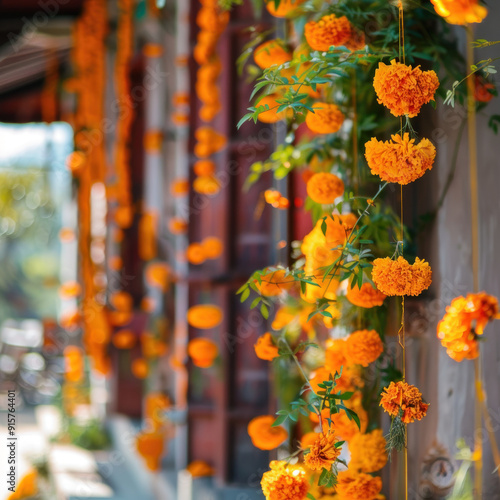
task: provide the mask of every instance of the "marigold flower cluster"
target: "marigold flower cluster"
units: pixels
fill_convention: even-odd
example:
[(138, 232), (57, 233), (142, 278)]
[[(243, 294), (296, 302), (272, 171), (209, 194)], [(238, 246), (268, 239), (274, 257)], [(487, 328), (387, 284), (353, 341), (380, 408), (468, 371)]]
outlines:
[(195, 135), (197, 142), (194, 148), (195, 155), (199, 158), (205, 159), (221, 150), (225, 147), (227, 140), (225, 136), (219, 133), (211, 127), (201, 127), (196, 130)]
[(305, 37), (308, 44), (313, 50), (324, 51), (328, 51), (331, 46), (343, 46), (351, 37), (352, 31), (351, 24), (345, 16), (337, 18), (334, 14), (323, 16), (318, 22), (312, 21), (305, 24)]
[(387, 296), (399, 296), (408, 295), (415, 296), (419, 295), (431, 285), (432, 281), (432, 271), (428, 263), (424, 260), (417, 257), (414, 264), (412, 266), (400, 255), (396, 261), (388, 257), (375, 259), (373, 263), (372, 278), (378, 289)]
[(382, 487), (382, 481), (380, 477), (374, 477), (368, 474), (356, 472), (349, 470), (339, 472), (338, 477), (338, 482), (336, 491), (339, 498), (339, 500), (374, 500), (380, 492)]
[(276, 17), (283, 18), (288, 16), (294, 12), (294, 10), (307, 0), (280, 0), (278, 7), (277, 8), (274, 0), (266, 0), (266, 7), (270, 14)]
[(229, 22), (230, 15), (228, 11), (222, 11), (218, 6), (217, 0), (203, 1), (195, 22), (200, 29), (197, 39), (197, 43), (194, 49), (194, 59), (200, 65), (205, 64), (211, 60), (216, 59), (216, 46), (220, 36)]
[(208, 368), (212, 366), (214, 361), (218, 355), (218, 347), (216, 343), (209, 339), (200, 337), (191, 340), (188, 344), (188, 353), (194, 365), (201, 368)]
[(279, 39), (274, 39), (260, 44), (254, 51), (253, 55), (255, 63), (262, 69), (268, 68), (274, 65), (281, 65), (291, 60), (292, 56), (291, 52), (286, 48), (283, 41)]
[(387, 413), (393, 417), (401, 416), (401, 420), (406, 424), (414, 422), (416, 420), (421, 420), (426, 414), (429, 404), (423, 402), (421, 393), (418, 388), (403, 381), (391, 382), (389, 386), (383, 390), (380, 404)]
[(347, 337), (344, 348), (345, 357), (348, 364), (357, 364), (366, 367), (377, 359), (382, 353), (384, 349), (383, 343), (378, 333), (374, 330), (360, 330), (354, 332)]
[(437, 329), (437, 336), (441, 341), (442, 345), (447, 348), (447, 354), (453, 359), (460, 362), (464, 359), (475, 359), (479, 356), (478, 336), (483, 334), (484, 328), (490, 321), (498, 317), (498, 300), (494, 297), (483, 292), (475, 294), (469, 294), (465, 297), (461, 296), (453, 299), (450, 305), (446, 309), (446, 313), (443, 318), (438, 324)]
[(383, 435), (382, 429), (376, 429), (371, 432), (364, 434), (356, 434), (349, 443), (349, 450), (351, 454), (351, 459), (349, 463), (349, 469), (354, 471), (358, 470), (364, 473), (372, 473), (381, 469), (386, 465), (388, 458), (386, 450), (386, 441)]
[(337, 175), (325, 172), (317, 173), (312, 176), (307, 183), (307, 193), (314, 202), (322, 204), (333, 204), (335, 200), (344, 193), (344, 183)]
[(199, 66), (196, 76), (195, 89), (198, 99), (202, 102), (202, 106), (199, 111), (199, 117), (205, 122), (211, 122), (219, 112), (221, 108), (220, 97), (220, 92), (217, 83), (222, 67), (220, 60), (216, 56), (210, 60)]
[(315, 102), (312, 107), (313, 111), (308, 111), (306, 115), (306, 123), (309, 129), (313, 132), (321, 134), (329, 134), (338, 132), (340, 129), (344, 121), (344, 115), (340, 109), (334, 104), (322, 102)]
[(487, 8), (479, 4), (479, 0), (431, 0), (432, 3), (436, 12), (448, 22), (452, 24), (461, 25), (465, 25), (471, 23), (480, 23), (486, 17), (488, 12)]
[(366, 151), (365, 157), (372, 173), (379, 176), (382, 180), (397, 183), (404, 185), (414, 181), (424, 175), (424, 173), (432, 168), (436, 154), (436, 150), (434, 146), (429, 140), (424, 138), (417, 144), (415, 144), (415, 139), (410, 139), (407, 132), (403, 136), (396, 134), (391, 136), (392, 141), (379, 141), (375, 138), (373, 138), (365, 144)]
[(362, 284), (361, 289), (356, 285), (353, 287), (349, 286), (346, 296), (347, 300), (354, 305), (365, 308), (371, 308), (382, 305), (386, 297), (387, 296), (374, 287), (369, 283), (367, 282)]
[(306, 454), (304, 460), (305, 465), (311, 470), (316, 471), (321, 471), (323, 468), (329, 470), (341, 453), (341, 446), (337, 447), (336, 443), (340, 441), (330, 429), (325, 433), (318, 434), (317, 438), (311, 445), (309, 449), (309, 453)]
[(271, 361), (279, 355), (278, 351), (278, 347), (274, 344), (272, 336), (270, 332), (266, 332), (266, 333), (258, 338), (257, 342), (254, 346), (255, 354), (256, 352), (257, 357), (264, 360)]
[(264, 473), (262, 478), (261, 485), (266, 500), (304, 500), (308, 492), (309, 485), (305, 471), (301, 466), (293, 466), (284, 461), (271, 461), (270, 466), (271, 470)]
[(288, 199), (281, 195), (279, 191), (273, 189), (265, 190), (264, 197), (266, 202), (276, 208), (284, 210), (289, 208), (290, 204)]
[(271, 415), (265, 415), (253, 418), (248, 425), (247, 430), (254, 446), (262, 450), (271, 450), (276, 448), (282, 444), (288, 437), (288, 433), (282, 426), (272, 426), (275, 420), (275, 417)]
[(434, 99), (434, 95), (439, 85), (439, 81), (434, 71), (421, 71), (419, 66), (413, 68), (410, 66), (392, 60), (390, 66), (380, 62), (375, 74), (373, 85), (378, 98), (378, 102), (388, 108), (394, 116), (408, 115), (410, 117), (414, 117), (419, 113), (422, 106)]

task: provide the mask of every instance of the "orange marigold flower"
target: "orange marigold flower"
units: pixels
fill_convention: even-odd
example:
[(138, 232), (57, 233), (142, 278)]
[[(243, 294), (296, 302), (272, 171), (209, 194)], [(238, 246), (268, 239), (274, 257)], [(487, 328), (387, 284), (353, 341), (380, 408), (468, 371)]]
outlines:
[(219, 238), (215, 237), (206, 237), (201, 243), (205, 255), (207, 259), (215, 259), (221, 256), (223, 252), (224, 248), (223, 243)]
[(273, 339), (272, 335), (268, 332), (259, 337), (256, 344), (254, 346), (255, 352), (258, 358), (269, 361), (271, 361), (279, 355), (277, 346), (273, 343)]
[(171, 405), (170, 399), (164, 394), (160, 392), (150, 392), (144, 399), (144, 414), (148, 427), (156, 431), (165, 427), (166, 420), (164, 413)]
[(215, 172), (216, 167), (214, 162), (210, 160), (200, 160), (196, 162), (195, 163), (193, 167), (194, 171), (194, 173), (198, 176), (210, 176), (214, 174)]
[(256, 279), (255, 284), (261, 295), (266, 296), (277, 296), (284, 292), (289, 290), (293, 287), (294, 281), (292, 276), (285, 277), (286, 271), (282, 269), (278, 269), (278, 270), (267, 273), (261, 276), (261, 284)]
[(421, 71), (419, 66), (413, 68), (410, 66), (392, 60), (390, 66), (379, 62), (379, 66), (375, 73), (374, 82), (374, 88), (378, 98), (378, 102), (386, 106), (394, 116), (408, 115), (410, 117), (416, 116), (419, 112), (422, 105), (426, 104), (434, 99), (434, 95), (439, 85), (438, 77), (434, 71)]
[(201, 460), (195, 460), (189, 464), (185, 469), (190, 473), (192, 477), (204, 477), (213, 476), (214, 472), (215, 472), (213, 468), (207, 463)]
[(345, 16), (338, 18), (333, 14), (322, 17), (318, 22), (312, 21), (308, 22), (305, 26), (305, 37), (308, 44), (313, 50), (324, 51), (328, 51), (331, 46), (339, 46), (343, 45), (350, 39), (352, 31), (351, 25)]
[(200, 194), (209, 195), (213, 195), (217, 194), (220, 190), (220, 184), (216, 177), (212, 176), (201, 176), (196, 178), (193, 182), (193, 190)]
[(313, 112), (308, 110), (306, 117), (306, 124), (311, 131), (322, 134), (328, 134), (337, 132), (341, 127), (344, 121), (344, 115), (335, 104), (320, 102), (318, 102), (312, 105)]
[(29, 470), (20, 480), (16, 487), (14, 492), (10, 494), (7, 498), (7, 500), (20, 500), (30, 498), (37, 496), (38, 492), (38, 472), (35, 470)]
[(216, 343), (209, 339), (205, 338), (195, 338), (190, 341), (188, 345), (188, 354), (191, 358), (194, 365), (201, 368), (208, 368), (212, 366), (214, 361), (218, 354), (218, 348)]
[(384, 347), (381, 339), (378, 333), (374, 330), (360, 330), (350, 334), (345, 343), (344, 350), (345, 356), (349, 364), (359, 364), (366, 367), (377, 359), (383, 351)]
[(196, 20), (196, 24), (204, 31), (219, 34), (223, 32), (230, 18), (230, 12), (221, 10), (217, 7), (203, 6), (198, 12)]
[(170, 268), (167, 264), (160, 262), (153, 262), (148, 265), (145, 271), (145, 279), (148, 285), (155, 288), (160, 288), (165, 291), (168, 288), (172, 272)]
[(351, 454), (351, 459), (349, 463), (349, 469), (355, 471), (359, 470), (364, 473), (370, 473), (375, 472), (381, 469), (386, 465), (388, 458), (386, 450), (386, 441), (383, 435), (382, 429), (376, 429), (371, 432), (364, 434), (359, 433), (353, 437), (349, 444), (349, 450)]
[[(344, 366), (341, 377), (335, 382), (337, 382), (336, 391), (340, 390), (344, 392), (355, 390), (364, 386), (364, 381), (361, 375), (360, 367), (356, 366)], [(339, 372), (340, 368), (332, 372), (323, 366), (313, 371), (310, 376), (310, 381), (312, 389), (316, 392), (323, 390), (318, 386), (325, 381), (329, 380), (330, 375), (334, 375), (335, 371)]]
[(218, 306), (207, 304), (202, 305), (198, 305), (190, 307), (187, 313), (187, 320), (188, 324), (195, 328), (202, 329), (210, 329), (216, 327), (222, 322), (223, 318), (222, 310)]
[(81, 294), (81, 286), (78, 282), (74, 281), (69, 281), (62, 284), (59, 289), (59, 294), (61, 298), (66, 299), (77, 297)]
[(186, 257), (189, 262), (194, 265), (198, 265), (203, 263), (206, 259), (206, 255), (203, 246), (199, 243), (191, 243), (188, 247), (186, 251)]
[(79, 173), (85, 165), (87, 161), (87, 156), (83, 152), (79, 151), (71, 152), (66, 159), (66, 164), (69, 170), (74, 174)]
[(353, 52), (364, 49), (366, 45), (366, 42), (364, 33), (355, 29), (352, 29), (351, 36), (345, 44), (346, 48), (347, 48)]
[(363, 473), (358, 473), (348, 470), (338, 472), (337, 496), (338, 494), (340, 500), (374, 500), (380, 492), (382, 487), (382, 481), (380, 477), (376, 477)]
[(446, 309), (446, 313), (443, 318), (438, 324), (437, 329), (437, 335), (443, 346), (447, 348), (447, 354), (453, 359), (460, 362), (464, 359), (473, 359), (479, 356), (478, 335), (482, 335), (485, 327), (488, 322), (498, 317), (498, 300), (494, 297), (483, 292), (475, 294), (469, 294), (465, 297), (460, 296), (452, 300), (451, 304)]
[(360, 289), (356, 284), (353, 288), (349, 285), (346, 298), (354, 305), (365, 308), (370, 308), (382, 305), (386, 297), (387, 296), (374, 287), (369, 283), (367, 282), (362, 284)]
[(311, 445), (309, 454), (305, 455), (304, 462), (307, 467), (311, 470), (320, 471), (324, 468), (330, 470), (332, 465), (334, 464), (341, 452), (341, 447), (336, 447), (336, 443), (340, 441), (330, 429), (328, 432), (319, 434), (315, 442)]
[(275, 93), (264, 96), (260, 99), (256, 105), (257, 107), (264, 106), (269, 108), (265, 111), (261, 112), (258, 116), (258, 120), (264, 123), (275, 123), (286, 118), (287, 114), (285, 111), (277, 112), (277, 108), (281, 105), (275, 101), (281, 96)]
[(414, 264), (410, 265), (401, 255), (397, 260), (392, 260), (391, 258), (375, 259), (373, 263), (372, 278), (378, 289), (386, 295), (391, 296), (397, 295), (399, 296), (408, 295), (417, 296), (429, 287), (432, 282), (432, 271), (429, 265), (425, 260), (421, 260), (417, 257)]
[(429, 404), (423, 402), (421, 393), (418, 388), (403, 381), (391, 382), (389, 386), (383, 390), (380, 404), (388, 414), (394, 417), (398, 416), (402, 413), (401, 418), (404, 423), (411, 423), (417, 420), (421, 420), (426, 414)]
[(280, 65), (291, 60), (292, 59), (292, 55), (286, 48), (282, 40), (277, 39), (265, 42), (257, 47), (254, 52), (254, 59), (256, 64), (263, 69), (268, 68), (274, 65)]
[(309, 485), (306, 474), (303, 468), (299, 466), (293, 466), (284, 461), (271, 461), (270, 466), (271, 470), (264, 473), (262, 478), (261, 485), (266, 500), (304, 500), (308, 492)]
[(479, 0), (431, 0), (432, 3), (436, 12), (448, 22), (452, 24), (461, 25), (472, 23), (480, 23), (487, 15), (488, 11), (485, 6), (479, 5)]
[(271, 328), (276, 331), (280, 330), (289, 324), (296, 319), (296, 313), (290, 308), (284, 306), (279, 308), (276, 312), (274, 319), (271, 325)]
[(130, 311), (133, 306), (133, 300), (132, 296), (128, 293), (123, 291), (112, 293), (109, 300), (111, 305), (117, 310), (122, 311)]
[(280, 0), (278, 8), (276, 4), (275, 0), (267, 0), (266, 7), (270, 14), (276, 17), (282, 18), (286, 17), (290, 14), (299, 6), (307, 0)]
[(313, 175), (309, 180), (307, 184), (307, 193), (314, 202), (322, 204), (330, 204), (334, 203), (335, 199), (342, 195), (344, 191), (344, 183), (336, 174), (326, 173), (318, 173)]
[(144, 148), (147, 153), (155, 153), (161, 151), (162, 146), (164, 138), (164, 133), (160, 130), (151, 130), (146, 132), (144, 136), (143, 141)]
[(348, 364), (344, 351), (346, 343), (344, 339), (337, 339), (328, 341), (327, 347), (325, 351), (325, 369), (332, 373), (339, 372), (342, 366), (346, 367)]
[(275, 417), (271, 415), (265, 415), (253, 418), (248, 425), (247, 430), (254, 446), (262, 450), (271, 450), (278, 447), (280, 445), (288, 438), (288, 433), (282, 426), (272, 426), (275, 420)]
[(426, 171), (432, 169), (436, 154), (436, 150), (434, 146), (429, 140), (424, 138), (417, 144), (415, 144), (415, 139), (409, 139), (409, 134), (405, 133), (403, 137), (397, 134), (391, 136), (392, 141), (379, 141), (375, 138), (373, 138), (365, 144), (366, 151), (365, 157), (372, 173), (379, 176), (383, 181), (393, 182), (405, 185), (423, 176)]

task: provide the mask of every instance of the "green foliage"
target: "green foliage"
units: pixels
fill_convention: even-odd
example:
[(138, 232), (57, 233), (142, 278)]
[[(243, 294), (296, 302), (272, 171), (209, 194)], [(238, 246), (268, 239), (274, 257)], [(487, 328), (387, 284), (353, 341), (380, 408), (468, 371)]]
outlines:
[(399, 415), (392, 419), (389, 433), (386, 437), (387, 444), (386, 447), (389, 457), (391, 456), (391, 452), (395, 450), (399, 452), (403, 451), (406, 445), (406, 426), (401, 418), (403, 412), (401, 410)]

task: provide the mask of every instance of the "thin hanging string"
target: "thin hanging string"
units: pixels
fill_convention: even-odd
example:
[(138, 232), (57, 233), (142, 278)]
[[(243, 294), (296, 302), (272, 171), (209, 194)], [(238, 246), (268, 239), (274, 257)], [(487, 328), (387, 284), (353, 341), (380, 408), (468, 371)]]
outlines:
[[(467, 78), (467, 115), (469, 158), (470, 192), (471, 198), (471, 229), (472, 253), (473, 293), (479, 293), (479, 223), (477, 165), (476, 109), (474, 93), (474, 83), (472, 78)], [(483, 460), (482, 431), (482, 399), (481, 354), (479, 349), (479, 355), (474, 361), (474, 370), (476, 395), (474, 408), (475, 432), (474, 454), (475, 458), (475, 495), (477, 499), (482, 499), (482, 478)], [(473, 43), (473, 34), (472, 29), (470, 25), (466, 27), (467, 43), (466, 56), (468, 69), (474, 64)]]
[[(405, 298), (403, 294), (401, 305), (401, 325), (398, 336), (399, 336), (399, 343), (402, 349), (402, 369), (403, 381), (406, 381), (406, 345), (405, 338)], [(404, 34), (404, 12), (402, 2), (403, 1), (399, 0), (398, 6), (399, 14), (399, 58), (401, 63), (405, 64), (405, 50), (404, 45), (405, 41)], [(408, 500), (408, 435), (407, 424), (405, 424), (404, 464), (404, 480), (405, 500)], [(403, 186), (400, 184), (400, 235), (401, 255), (404, 256), (404, 221), (403, 198)], [(400, 134), (403, 135), (403, 124), (402, 117), (400, 117)]]

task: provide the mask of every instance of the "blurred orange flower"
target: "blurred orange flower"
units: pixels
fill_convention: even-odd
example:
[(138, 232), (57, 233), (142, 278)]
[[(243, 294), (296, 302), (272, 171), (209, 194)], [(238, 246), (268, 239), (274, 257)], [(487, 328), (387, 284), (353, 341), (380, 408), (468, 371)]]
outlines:
[(471, 23), (480, 23), (487, 16), (488, 12), (487, 8), (479, 4), (479, 0), (431, 0), (432, 3), (436, 12), (448, 22), (452, 24), (461, 25), (465, 25)]
[(338, 18), (333, 14), (322, 17), (318, 22), (312, 21), (305, 24), (305, 37), (309, 45), (313, 50), (324, 51), (328, 51), (331, 46), (342, 46), (350, 39), (352, 30), (351, 25), (345, 16)]
[(285, 277), (286, 271), (281, 269), (280, 269), (266, 273), (261, 276), (261, 284), (255, 279), (255, 285), (262, 296), (276, 296), (291, 289), (295, 283), (292, 276)]
[(275, 420), (275, 417), (271, 415), (265, 415), (253, 418), (248, 425), (248, 433), (254, 446), (262, 450), (271, 450), (276, 448), (282, 444), (288, 437), (288, 433), (282, 426), (272, 426)]
[(371, 432), (364, 434), (358, 434), (353, 437), (349, 444), (349, 450), (351, 454), (351, 459), (349, 463), (349, 469), (355, 471), (359, 470), (364, 473), (372, 473), (381, 469), (386, 465), (388, 458), (386, 448), (387, 444), (383, 434), (382, 429), (376, 429)]
[(148, 469), (154, 472), (158, 471), (160, 468), (161, 457), (164, 451), (164, 443), (165, 437), (162, 432), (152, 431), (141, 431), (136, 437), (136, 448), (138, 452), (144, 459)]
[(133, 361), (131, 365), (131, 370), (134, 376), (139, 379), (144, 379), (148, 376), (149, 372), (149, 366), (147, 361), (143, 358), (138, 358), (134, 360)]
[(192, 477), (202, 477), (213, 476), (215, 471), (210, 465), (203, 461), (199, 460), (195, 460), (186, 466), (186, 470), (190, 473)]
[(355, 472), (350, 470), (339, 471), (337, 478), (338, 482), (336, 489), (339, 500), (375, 500), (380, 492), (382, 487), (382, 479), (379, 477), (374, 477), (368, 474)]
[(296, 8), (307, 0), (280, 0), (278, 7), (277, 8), (275, 0), (266, 0), (266, 7), (270, 14), (276, 17), (283, 18), (294, 12)]
[(254, 346), (255, 352), (258, 358), (269, 361), (271, 361), (279, 355), (277, 346), (273, 343), (273, 339), (272, 335), (268, 332), (259, 337), (256, 344)]
[(136, 336), (133, 331), (125, 329), (116, 332), (112, 337), (112, 342), (115, 347), (119, 349), (132, 349), (135, 345), (137, 340)]
[(264, 69), (274, 65), (280, 65), (291, 60), (292, 59), (292, 55), (286, 48), (282, 40), (276, 39), (261, 43), (254, 51), (254, 58), (255, 62), (260, 68)]
[(203, 304), (190, 307), (187, 313), (187, 320), (188, 324), (195, 328), (202, 329), (210, 329), (219, 325), (223, 319), (223, 315), (222, 311), (218, 306), (209, 304)]
[(305, 500), (309, 488), (309, 484), (307, 476), (303, 468), (298, 465), (291, 465), (285, 461), (272, 461), (269, 463), (271, 470), (264, 473), (261, 482), (261, 486), (266, 500)]
[(185, 196), (189, 191), (189, 183), (188, 179), (178, 179), (174, 181), (173, 181), (170, 188), (171, 192), (172, 195), (176, 197)]
[(216, 237), (208, 237), (203, 239), (201, 243), (204, 253), (207, 259), (216, 259), (222, 255), (224, 248), (223, 243), (221, 239)]
[(188, 354), (191, 358), (194, 365), (201, 368), (208, 368), (212, 366), (218, 354), (218, 348), (216, 343), (209, 339), (200, 337), (191, 340), (188, 345)]
[(316, 102), (312, 107), (313, 111), (308, 111), (306, 115), (306, 123), (308, 128), (312, 131), (321, 134), (326, 134), (335, 133), (339, 131), (344, 121), (344, 115), (336, 105), (323, 102)]
[(358, 364), (366, 367), (377, 359), (382, 353), (384, 349), (383, 343), (378, 333), (374, 330), (359, 330), (348, 336), (345, 342), (344, 348), (344, 352), (346, 359), (349, 364)]
[(330, 173), (316, 173), (311, 177), (307, 183), (307, 193), (314, 202), (322, 204), (333, 204), (336, 198), (343, 195), (344, 189), (344, 183), (337, 175)]
[(220, 190), (220, 184), (216, 177), (211, 175), (207, 176), (200, 176), (196, 178), (193, 182), (193, 190), (200, 194), (209, 195), (213, 195), (217, 194)]
[(193, 170), (194, 168), (194, 173), (198, 176), (211, 176), (215, 173), (216, 167), (215, 163), (210, 160), (199, 160), (194, 163)]
[(189, 262), (194, 265), (198, 265), (203, 263), (206, 259), (206, 255), (203, 246), (199, 243), (191, 243), (188, 247), (186, 251), (186, 257)]
[(348, 290), (346, 296), (347, 299), (354, 305), (365, 308), (370, 308), (382, 305), (386, 297), (387, 296), (374, 287), (369, 283), (367, 282), (362, 284), (361, 289), (356, 284), (354, 287), (348, 286)]

